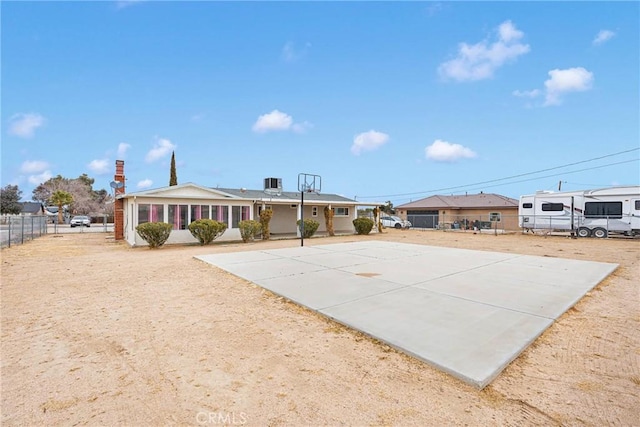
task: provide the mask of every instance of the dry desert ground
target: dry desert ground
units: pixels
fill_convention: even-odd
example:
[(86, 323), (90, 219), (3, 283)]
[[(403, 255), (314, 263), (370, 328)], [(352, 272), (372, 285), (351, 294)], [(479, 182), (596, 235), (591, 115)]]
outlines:
[(278, 240), (198, 246), (169, 246), (154, 250), (130, 247), (105, 233), (47, 235), (27, 243), (2, 250), (1, 291), (1, 422), (3, 426), (72, 425), (158, 426), (163, 425), (240, 425), (255, 426), (388, 425), (407, 426), (640, 425), (640, 239), (571, 239), (564, 237), (515, 234), (503, 235), (389, 229), (380, 235), (314, 238), (306, 240), (304, 246), (371, 239), (617, 263), (621, 266), (565, 314), (500, 374), (488, 387), (480, 391), (424, 363), (300, 307), (213, 266), (194, 259), (194, 255), (298, 246), (298, 240)]

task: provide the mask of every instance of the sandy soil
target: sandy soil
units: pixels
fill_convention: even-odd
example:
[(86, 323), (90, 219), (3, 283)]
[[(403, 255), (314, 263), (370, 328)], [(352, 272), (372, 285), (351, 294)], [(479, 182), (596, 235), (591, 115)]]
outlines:
[(286, 301), (250, 283), (193, 258), (199, 254), (298, 246), (297, 240), (173, 247), (159, 249), (131, 248), (113, 240), (113, 234), (50, 235), (2, 251), (1, 294), (2, 347), (1, 354), (2, 425), (292, 425), (578, 425), (639, 425), (640, 415), (640, 241), (620, 239), (600, 240), (528, 235), (476, 235), (468, 233), (389, 230), (381, 235), (306, 239), (305, 245), (374, 239), (619, 263), (621, 267), (564, 315), (482, 392), (421, 362)]

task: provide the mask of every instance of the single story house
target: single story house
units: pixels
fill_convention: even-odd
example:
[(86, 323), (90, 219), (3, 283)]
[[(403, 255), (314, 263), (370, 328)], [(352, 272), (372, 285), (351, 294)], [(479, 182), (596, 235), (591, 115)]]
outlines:
[(40, 202), (21, 202), (21, 215), (45, 215), (45, 209), (44, 205)]
[(394, 207), (396, 211), (401, 218), (409, 220), (414, 228), (451, 229), (484, 229), (493, 228), (505, 230), (518, 230), (518, 200), (497, 194), (485, 193), (476, 194), (454, 195), (448, 196), (436, 195)]
[[(257, 190), (205, 187), (191, 183), (177, 185), (119, 195), (117, 199), (122, 201), (122, 238), (133, 246), (147, 245), (134, 229), (139, 225), (148, 222), (166, 222), (174, 227), (166, 244), (197, 242), (188, 229), (188, 225), (193, 221), (199, 219), (213, 219), (227, 224), (227, 230), (216, 241), (233, 241), (242, 240), (238, 225), (241, 220), (259, 220), (260, 212), (264, 209), (270, 209), (274, 212), (270, 222), (270, 234), (275, 235), (300, 235), (296, 222), (303, 215), (301, 193), (283, 191), (271, 194), (262, 190)], [(357, 206), (364, 204), (336, 194), (312, 193), (304, 193), (304, 217), (316, 220), (320, 224), (317, 233), (326, 232), (324, 209), (327, 205), (334, 211), (333, 226), (336, 233), (340, 234), (356, 232), (352, 222), (357, 216)]]

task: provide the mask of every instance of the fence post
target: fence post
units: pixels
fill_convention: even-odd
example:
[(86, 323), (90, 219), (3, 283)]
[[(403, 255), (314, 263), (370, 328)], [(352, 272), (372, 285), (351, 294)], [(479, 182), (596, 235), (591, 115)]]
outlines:
[(24, 244), (24, 218), (25, 217), (21, 216), (21, 244)]
[(9, 216), (8, 220), (9, 224), (8, 233), (8, 247), (11, 247), (11, 219)]

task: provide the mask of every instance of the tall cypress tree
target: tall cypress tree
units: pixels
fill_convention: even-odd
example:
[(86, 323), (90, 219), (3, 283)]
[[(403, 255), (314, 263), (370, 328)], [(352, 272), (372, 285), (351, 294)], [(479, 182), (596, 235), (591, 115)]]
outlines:
[(169, 186), (173, 186), (178, 185), (177, 178), (175, 160), (175, 152), (172, 152), (171, 164), (170, 175), (170, 179)]

